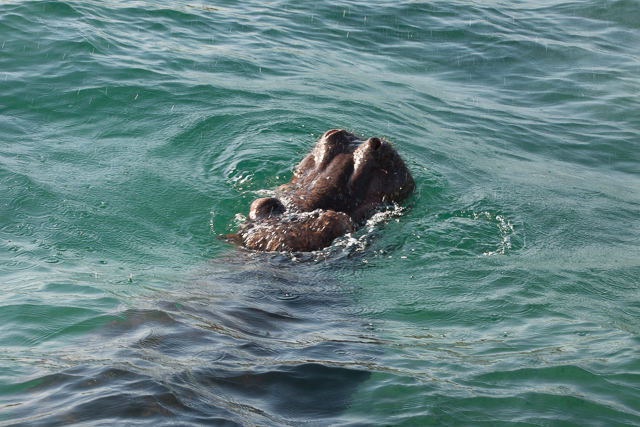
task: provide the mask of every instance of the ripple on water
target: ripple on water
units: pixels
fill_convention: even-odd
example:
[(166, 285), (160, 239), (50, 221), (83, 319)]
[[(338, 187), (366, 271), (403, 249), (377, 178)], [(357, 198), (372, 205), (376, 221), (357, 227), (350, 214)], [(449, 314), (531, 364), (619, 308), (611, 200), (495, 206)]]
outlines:
[[(82, 422), (83, 418), (111, 422), (138, 419), (162, 423), (185, 422), (227, 423), (274, 425), (314, 422), (327, 425), (337, 420), (349, 405), (350, 397), (371, 374), (365, 366), (376, 358), (359, 323), (342, 312), (346, 297), (316, 263), (295, 264), (295, 268), (270, 261), (271, 255), (252, 257), (247, 254), (246, 258), (226, 264), (217, 263), (199, 279), (178, 288), (162, 291), (162, 300), (136, 299), (136, 308), (113, 310), (108, 317), (80, 310), (76, 313), (47, 311), (33, 305), (31, 312), (41, 311), (55, 330), (57, 319), (66, 318), (70, 324), (78, 317), (89, 317), (84, 326), (91, 322), (102, 325), (82, 337), (81, 341), (50, 353), (58, 362), (58, 374), (39, 375), (36, 368), (30, 381), (13, 385), (24, 390), (13, 397), (22, 403), (12, 410), (13, 418), (34, 425), (53, 425), (64, 422)], [(64, 295), (63, 288), (82, 296), (91, 290), (70, 286), (50, 284), (41, 289), (53, 295)], [(44, 411), (32, 406), (43, 399), (53, 399)], [(24, 316), (30, 309), (23, 305), (12, 310)], [(42, 343), (43, 338), (39, 336), (33, 340)]]
[[(640, 425), (638, 297), (638, 97), (637, 48), (640, 44), (637, 1), (477, 3), (463, 2), (248, 2), (213, 6), (164, 2), (16, 2), (2, 4), (0, 50), (0, 314), (0, 425), (459, 425)], [(413, 173), (418, 190), (401, 215), (384, 217), (319, 253), (300, 256), (246, 254), (214, 237), (235, 230), (234, 214), (247, 211), (250, 201), (285, 182), (320, 132), (336, 127), (383, 136), (394, 142)]]

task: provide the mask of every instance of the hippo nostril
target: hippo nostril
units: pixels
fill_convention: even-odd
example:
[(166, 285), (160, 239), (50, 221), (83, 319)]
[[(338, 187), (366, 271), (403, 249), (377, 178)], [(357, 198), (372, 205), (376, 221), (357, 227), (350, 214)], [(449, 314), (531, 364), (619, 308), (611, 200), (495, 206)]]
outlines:
[(374, 137), (369, 139), (370, 147), (371, 147), (373, 151), (377, 151), (382, 145), (382, 141), (378, 138)]
[(323, 138), (327, 138), (332, 135), (341, 131), (340, 129), (334, 129), (326, 132), (323, 136)]

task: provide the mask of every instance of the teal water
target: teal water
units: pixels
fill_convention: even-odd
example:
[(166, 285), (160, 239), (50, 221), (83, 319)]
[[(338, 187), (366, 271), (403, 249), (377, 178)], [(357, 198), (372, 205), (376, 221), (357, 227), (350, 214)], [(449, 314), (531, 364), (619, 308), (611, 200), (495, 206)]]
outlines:
[[(613, 426), (640, 425), (640, 115), (640, 4), (629, 0), (572, 2), (275, 2), (197, 3), (15, 0), (0, 6), (0, 426), (114, 425)], [(289, 179), (293, 168), (325, 130), (338, 127), (390, 140), (405, 159), (418, 185), (413, 199), (317, 254), (290, 256), (246, 253), (218, 237), (237, 229), (251, 202)]]

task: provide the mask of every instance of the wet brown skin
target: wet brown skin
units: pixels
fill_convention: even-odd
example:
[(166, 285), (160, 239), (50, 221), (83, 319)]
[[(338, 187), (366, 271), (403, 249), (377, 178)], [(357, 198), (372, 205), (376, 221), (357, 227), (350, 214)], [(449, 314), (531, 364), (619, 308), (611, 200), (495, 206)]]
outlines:
[(357, 229), (377, 208), (406, 198), (413, 192), (415, 185), (412, 177), (396, 150), (386, 141), (374, 137), (364, 140), (344, 130), (329, 130), (318, 140), (312, 152), (303, 159), (297, 167), (290, 182), (278, 189), (279, 199), (270, 197), (255, 200), (250, 207), (249, 219), (236, 234), (230, 236), (241, 245), (254, 250), (266, 251), (308, 252), (321, 249), (330, 245), (334, 239)]

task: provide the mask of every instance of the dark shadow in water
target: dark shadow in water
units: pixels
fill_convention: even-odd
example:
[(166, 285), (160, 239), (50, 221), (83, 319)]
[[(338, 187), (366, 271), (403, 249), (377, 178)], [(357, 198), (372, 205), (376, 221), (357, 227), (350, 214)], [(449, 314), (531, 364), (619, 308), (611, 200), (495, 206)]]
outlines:
[(12, 396), (0, 425), (33, 426), (98, 425), (308, 425), (359, 425), (343, 416), (359, 386), (371, 376), (367, 365), (376, 360), (379, 344), (365, 329), (364, 322), (349, 314), (350, 292), (331, 279), (330, 271), (341, 263), (309, 261), (298, 263), (288, 257), (268, 255), (244, 256), (240, 259), (217, 262), (198, 273), (198, 278), (154, 296), (156, 300), (135, 299), (135, 308), (115, 313), (115, 319), (64, 352), (50, 355), (61, 363), (57, 372), (39, 376), (22, 392)]

